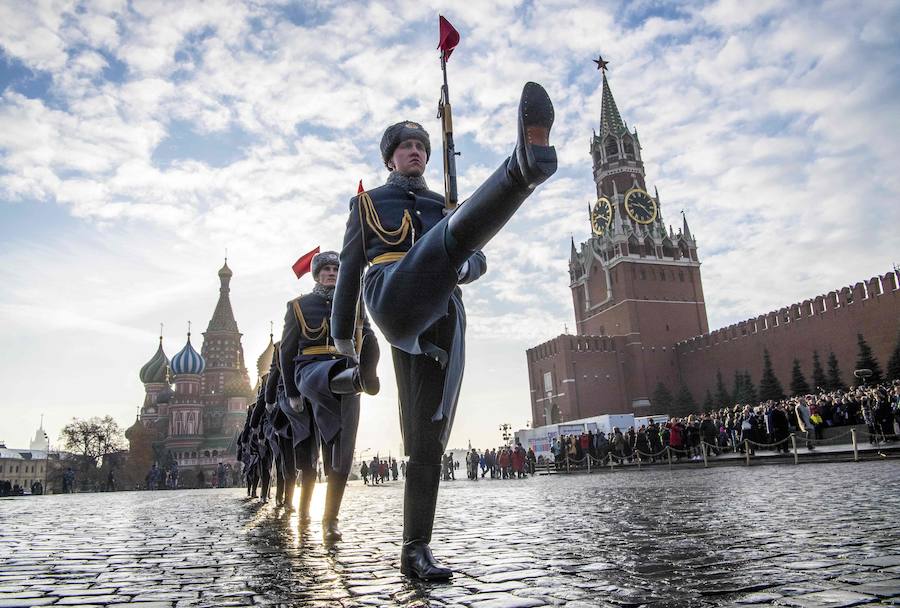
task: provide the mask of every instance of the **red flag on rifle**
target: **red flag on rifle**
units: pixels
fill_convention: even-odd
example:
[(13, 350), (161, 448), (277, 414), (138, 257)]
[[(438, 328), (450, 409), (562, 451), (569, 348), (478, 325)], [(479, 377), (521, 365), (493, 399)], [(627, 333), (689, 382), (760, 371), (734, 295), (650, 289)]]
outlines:
[(310, 271), (313, 258), (320, 252), (320, 248), (318, 245), (316, 248), (300, 257), (292, 266), (292, 269), (298, 279)]
[(442, 50), (442, 55), (444, 62), (448, 61), (452, 52), (460, 40), (460, 34), (445, 17), (439, 15), (439, 43), (438, 48)]
[(365, 191), (363, 185), (362, 180), (359, 181), (359, 182), (357, 195), (358, 194), (360, 194), (364, 192)]

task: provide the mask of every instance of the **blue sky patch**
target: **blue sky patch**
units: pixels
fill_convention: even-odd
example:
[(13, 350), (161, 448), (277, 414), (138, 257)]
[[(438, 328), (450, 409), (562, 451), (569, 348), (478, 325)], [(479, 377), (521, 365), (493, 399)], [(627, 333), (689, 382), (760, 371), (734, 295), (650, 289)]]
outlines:
[(254, 138), (247, 133), (233, 126), (228, 131), (207, 133), (196, 132), (190, 122), (174, 121), (169, 124), (169, 135), (163, 139), (153, 152), (152, 159), (155, 165), (165, 168), (181, 161), (192, 160), (202, 162), (213, 167), (224, 167), (244, 157), (244, 150), (254, 142)]

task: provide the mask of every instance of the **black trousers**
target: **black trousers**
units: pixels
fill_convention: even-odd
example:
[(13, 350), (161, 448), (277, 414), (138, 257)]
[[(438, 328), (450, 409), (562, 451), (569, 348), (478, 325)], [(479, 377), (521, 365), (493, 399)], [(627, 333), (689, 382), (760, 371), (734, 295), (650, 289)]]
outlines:
[[(411, 463), (440, 465), (445, 447), (441, 440), (445, 425), (452, 425), (452, 418), (445, 417), (434, 422), (432, 418), (441, 406), (445, 379), (445, 372), (437, 361), (425, 355), (412, 355), (392, 346), (392, 354), (398, 388), (401, 428), (405, 452)], [(444, 350), (449, 350), (454, 321), (449, 317), (444, 317), (430, 327), (422, 337)]]

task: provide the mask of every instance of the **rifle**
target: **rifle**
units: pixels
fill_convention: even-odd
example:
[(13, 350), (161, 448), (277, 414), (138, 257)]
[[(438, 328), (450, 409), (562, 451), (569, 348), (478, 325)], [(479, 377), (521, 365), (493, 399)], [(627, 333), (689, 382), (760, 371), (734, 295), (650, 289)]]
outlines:
[(455, 158), (460, 153), (455, 151), (455, 146), (453, 138), (452, 114), (448, 88), (445, 53), (441, 53), (441, 66), (443, 74), (443, 83), (438, 108), (437, 118), (441, 119), (442, 127), (445, 203), (447, 209), (455, 209), (458, 203), (457, 176)]

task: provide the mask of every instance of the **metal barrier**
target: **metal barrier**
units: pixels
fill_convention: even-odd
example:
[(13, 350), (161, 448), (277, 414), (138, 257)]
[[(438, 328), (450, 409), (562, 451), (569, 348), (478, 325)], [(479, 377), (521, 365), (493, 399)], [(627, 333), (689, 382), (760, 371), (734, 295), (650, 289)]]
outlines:
[[(571, 473), (573, 469), (586, 469), (589, 474), (596, 470), (601, 470), (608, 465), (610, 471), (614, 471), (616, 466), (632, 462), (640, 470), (643, 464), (658, 464), (660, 458), (664, 453), (670, 471), (673, 465), (673, 455), (679, 459), (683, 455), (693, 454), (694, 449), (699, 450), (704, 469), (710, 466), (710, 449), (718, 455), (720, 450), (728, 450), (729, 445), (719, 445), (701, 440), (699, 445), (685, 448), (679, 448), (667, 445), (657, 452), (645, 452), (635, 448), (629, 456), (619, 455), (611, 450), (602, 458), (596, 458), (587, 452), (581, 459), (572, 458), (566, 451), (565, 458), (565, 472)], [(758, 442), (744, 437), (732, 444), (736, 452), (739, 446), (743, 448), (745, 465), (750, 467), (755, 450), (775, 449), (780, 451), (780, 447), (789, 442), (790, 448), (785, 454), (791, 453), (795, 466), (800, 464), (797, 433), (791, 433), (786, 437), (771, 443)], [(824, 439), (809, 438), (810, 432), (803, 432), (803, 438), (811, 451), (817, 446), (833, 444), (846, 437), (850, 437), (854, 462), (860, 461), (859, 445), (860, 436), (869, 436), (872, 444), (876, 445), (887, 438), (876, 432), (874, 433), (852, 429), (845, 433)], [(557, 472), (563, 472), (558, 463), (547, 460), (546, 465), (546, 473), (550, 474), (551, 468)]]

